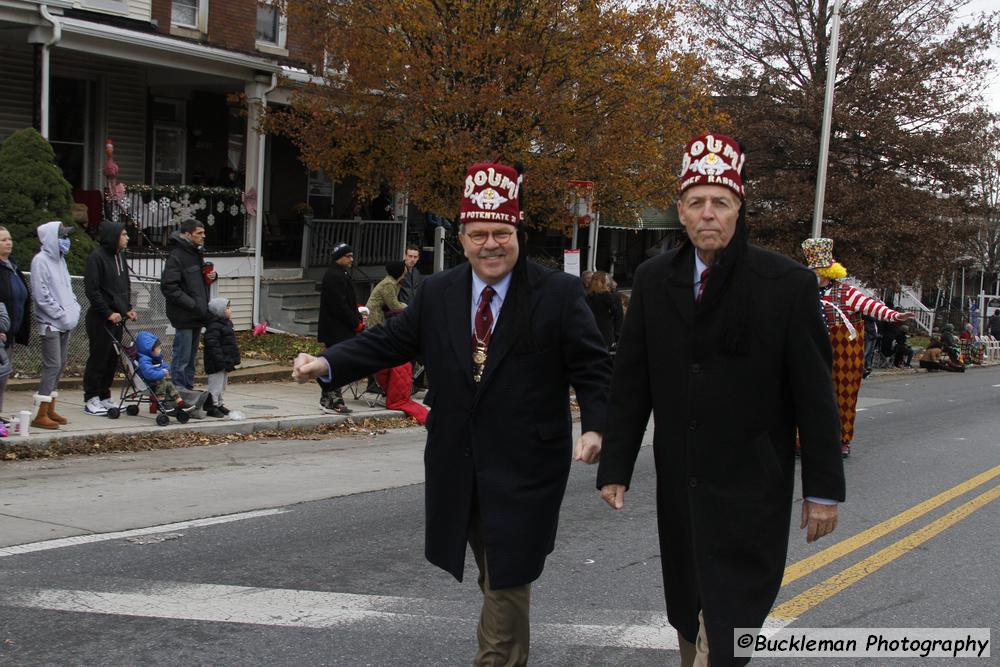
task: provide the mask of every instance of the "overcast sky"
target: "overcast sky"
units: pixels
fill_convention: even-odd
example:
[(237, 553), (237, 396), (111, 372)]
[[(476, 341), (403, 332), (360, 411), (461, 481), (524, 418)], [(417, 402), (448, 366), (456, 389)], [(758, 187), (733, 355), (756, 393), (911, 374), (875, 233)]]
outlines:
[[(994, 69), (990, 77), (992, 85), (987, 93), (987, 97), (986, 101), (992, 111), (1000, 113), (1000, 46), (995, 46), (989, 51), (994, 61)], [(968, 6), (969, 14), (995, 11), (1000, 8), (1000, 3), (996, 0), (971, 0)]]

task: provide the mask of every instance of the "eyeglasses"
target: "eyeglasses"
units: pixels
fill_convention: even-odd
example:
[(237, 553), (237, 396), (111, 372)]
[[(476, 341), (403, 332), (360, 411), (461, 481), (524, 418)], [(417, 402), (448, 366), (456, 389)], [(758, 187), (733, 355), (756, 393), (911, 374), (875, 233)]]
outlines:
[(465, 234), (474, 245), (484, 245), (489, 237), (491, 236), (498, 245), (503, 245), (509, 242), (514, 233), (509, 231), (498, 231), (490, 232), (476, 230), (478, 231), (466, 232)]

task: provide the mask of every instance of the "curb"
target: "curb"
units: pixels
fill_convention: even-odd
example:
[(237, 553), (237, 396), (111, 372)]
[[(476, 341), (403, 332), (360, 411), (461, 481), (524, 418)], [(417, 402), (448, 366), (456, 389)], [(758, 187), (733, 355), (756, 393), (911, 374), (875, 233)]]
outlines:
[[(130, 430), (120, 435), (149, 433), (180, 432), (220, 434), (247, 434), (267, 430), (279, 430), (295, 428), (308, 428), (329, 424), (339, 424), (350, 419), (357, 421), (370, 418), (405, 418), (406, 414), (401, 411), (391, 410), (377, 410), (353, 415), (322, 415), (298, 416), (283, 418), (261, 418), (253, 420), (235, 420), (225, 419), (208, 421), (195, 427), (191, 427), (192, 421), (185, 425), (173, 424), (161, 427), (155, 426)], [(34, 431), (26, 438), (12, 436), (3, 440), (6, 445), (23, 445), (31, 449), (43, 449), (56, 442), (83, 440), (106, 435), (115, 436), (104, 431), (54, 432), (41, 433)]]
[[(229, 384), (281, 381), (291, 381), (291, 367), (274, 367), (258, 371), (250, 369), (241, 374), (239, 370), (229, 374), (228, 379)], [(39, 378), (13, 378), (8, 381), (5, 391), (35, 391), (39, 383)], [(59, 390), (79, 390), (83, 388), (83, 380), (82, 376), (63, 377), (59, 378)], [(207, 385), (207, 375), (195, 375), (195, 384)], [(121, 388), (124, 384), (124, 380), (117, 376), (112, 385), (114, 389)]]

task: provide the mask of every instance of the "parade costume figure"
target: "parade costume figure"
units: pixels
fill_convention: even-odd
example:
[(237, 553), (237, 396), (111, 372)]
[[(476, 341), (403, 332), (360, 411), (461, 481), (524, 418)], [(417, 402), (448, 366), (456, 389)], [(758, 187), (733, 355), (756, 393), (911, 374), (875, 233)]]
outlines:
[(864, 373), (864, 329), (862, 317), (867, 316), (877, 320), (895, 323), (910, 319), (912, 315), (899, 313), (878, 300), (867, 296), (852, 286), (842, 281), (847, 275), (846, 268), (833, 259), (833, 240), (826, 238), (811, 238), (803, 242), (801, 246), (809, 268), (814, 270), (818, 277), (822, 313), (827, 326), (833, 351), (832, 375), (840, 415), (842, 456), (848, 456), (853, 438), (858, 394)]

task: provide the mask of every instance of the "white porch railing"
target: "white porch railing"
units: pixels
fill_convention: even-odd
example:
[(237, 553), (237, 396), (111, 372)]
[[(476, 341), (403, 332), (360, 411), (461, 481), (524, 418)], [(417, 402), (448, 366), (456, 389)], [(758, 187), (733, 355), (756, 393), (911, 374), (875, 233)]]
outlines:
[(903, 309), (915, 314), (914, 322), (928, 335), (932, 332), (934, 324), (935, 312), (923, 304), (918, 295), (913, 292), (909, 287), (903, 286), (900, 292), (899, 306)]
[(352, 246), (355, 258), (354, 263), (358, 266), (382, 265), (390, 261), (401, 259), (404, 253), (405, 243), (405, 221), (343, 220), (320, 220), (316, 219), (305, 223), (302, 252), (302, 267), (317, 266), (324, 266), (332, 264), (332, 251), (337, 243), (346, 242)]

